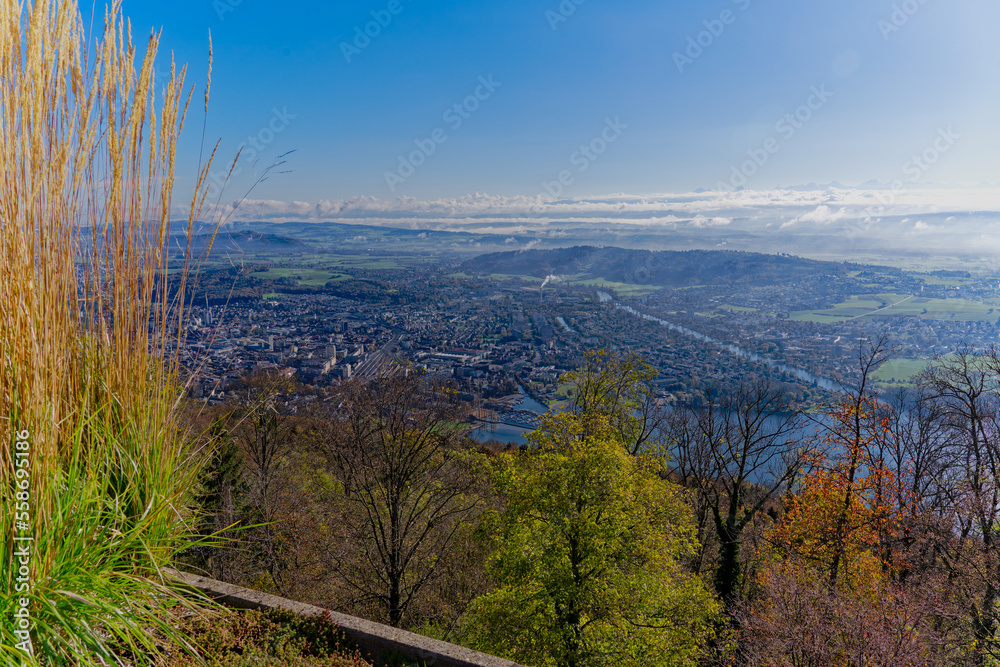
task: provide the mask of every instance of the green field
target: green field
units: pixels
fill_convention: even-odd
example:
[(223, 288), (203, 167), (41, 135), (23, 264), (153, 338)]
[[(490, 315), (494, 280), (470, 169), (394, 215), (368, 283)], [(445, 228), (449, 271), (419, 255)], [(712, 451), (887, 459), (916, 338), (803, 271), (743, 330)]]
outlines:
[(559, 398), (547, 406), (551, 410), (556, 411), (570, 404), (572, 400), (572, 397), (575, 385), (564, 383), (560, 383), (557, 387), (556, 394)]
[[(631, 284), (608, 281), (602, 278), (586, 278), (586, 273), (566, 276), (560, 276), (558, 281), (549, 284), (552, 286), (564, 285), (581, 286), (589, 286), (611, 290), (622, 296), (640, 296), (658, 291), (660, 287), (655, 286)], [(543, 283), (543, 279), (528, 275), (492, 274), (488, 278), (495, 280), (519, 280), (537, 283)], [(475, 277), (461, 272), (449, 274), (449, 277), (462, 278), (471, 278)]]
[(447, 274), (447, 277), (462, 279), (475, 279), (488, 278), (494, 280), (501, 281), (520, 280), (526, 282), (541, 283), (545, 280), (533, 276), (504, 274), (491, 274), (487, 276), (472, 275), (461, 272)]
[(309, 257), (314, 266), (324, 266), (333, 270), (357, 268), (366, 269), (404, 269), (411, 266), (425, 264), (439, 260), (433, 257), (410, 255), (391, 256), (379, 255), (368, 256), (364, 255), (320, 254)]
[(931, 360), (927, 359), (893, 359), (882, 365), (872, 376), (877, 383), (887, 386), (896, 386), (909, 385), (913, 377), (925, 369), (929, 364)]
[(659, 291), (663, 288), (655, 286), (641, 285), (621, 283), (608, 281), (602, 278), (583, 280), (565, 280), (566, 284), (583, 285), (597, 287), (602, 287), (613, 291), (622, 296), (640, 296)]
[(923, 319), (951, 319), (969, 321), (995, 321), (1000, 315), (996, 311), (998, 305), (961, 299), (932, 299), (917, 298), (888, 311), (884, 314), (914, 316)]
[(353, 269), (386, 270), (401, 270), (419, 264), (436, 261), (434, 258), (415, 256), (373, 256), (317, 253), (304, 258), (287, 258), (265, 270), (250, 275), (263, 279), (272, 279), (291, 278), (301, 285), (308, 286), (322, 286), (331, 280), (336, 281), (348, 280), (355, 277), (349, 273)]
[(328, 271), (312, 269), (292, 268), (272, 268), (265, 271), (250, 274), (254, 277), (262, 279), (276, 280), (286, 278), (293, 279), (301, 285), (316, 286), (324, 286), (328, 282), (332, 280), (345, 280), (351, 278), (351, 275), (332, 273)]
[(828, 323), (860, 318), (899, 317), (914, 317), (926, 320), (985, 321), (996, 321), (1000, 316), (1000, 304), (985, 303), (963, 299), (933, 299), (893, 294), (855, 296), (828, 309), (813, 311), (798, 311), (790, 314), (791, 320)]
[(928, 285), (942, 286), (960, 286), (981, 283), (983, 279), (973, 278), (945, 277), (928, 274), (913, 274), (913, 277), (918, 278)]
[(757, 313), (761, 311), (759, 309), (744, 307), (735, 306), (728, 304), (724, 304), (719, 306), (717, 310), (726, 311), (737, 313)]
[(845, 320), (866, 315), (883, 307), (889, 303), (878, 300), (870, 295), (864, 296), (855, 296), (826, 310), (810, 311), (798, 311), (790, 314), (790, 319), (794, 321), (809, 321), (825, 323)]

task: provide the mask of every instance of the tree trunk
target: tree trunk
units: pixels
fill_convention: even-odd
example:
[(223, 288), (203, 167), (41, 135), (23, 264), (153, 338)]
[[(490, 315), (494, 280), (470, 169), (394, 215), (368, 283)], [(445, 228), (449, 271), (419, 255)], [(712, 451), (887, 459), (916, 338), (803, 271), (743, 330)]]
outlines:
[(731, 611), (737, 598), (741, 573), (741, 566), (739, 560), (739, 536), (731, 536), (728, 531), (720, 531), (720, 544), (719, 563), (715, 577), (715, 583), (718, 594), (725, 605), (727, 610)]

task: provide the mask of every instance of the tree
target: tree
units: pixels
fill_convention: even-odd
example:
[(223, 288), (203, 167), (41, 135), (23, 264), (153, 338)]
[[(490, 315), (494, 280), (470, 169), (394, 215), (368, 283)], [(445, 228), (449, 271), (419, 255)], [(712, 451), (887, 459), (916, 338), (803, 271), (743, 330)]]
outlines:
[(719, 560), (715, 577), (716, 591), (731, 610), (737, 600), (742, 576), (740, 545), (743, 532), (772, 499), (793, 477), (800, 467), (801, 455), (797, 437), (801, 424), (798, 412), (792, 409), (784, 393), (765, 379), (742, 383), (732, 394), (720, 397), (710, 391), (702, 392), (701, 408), (680, 408), (688, 417), (669, 421), (675, 428), (669, 439), (675, 470), (683, 481), (696, 489), (710, 516), (719, 544)]
[[(898, 515), (879, 493), (879, 489), (888, 485), (884, 477), (889, 474), (862, 455), (860, 447), (841, 459), (816, 453), (808, 464), (809, 470), (801, 482), (796, 494), (787, 498), (785, 515), (772, 532), (771, 540), (779, 550), (782, 558), (799, 562), (825, 574), (828, 588), (832, 591), (842, 589), (854, 591), (858, 589), (873, 590), (887, 579), (888, 564), (880, 559), (878, 550), (881, 525), (896, 525)], [(843, 421), (850, 421), (850, 408), (845, 406), (839, 416)]]
[(287, 482), (279, 474), (280, 467), (289, 450), (296, 426), (288, 402), (297, 389), (296, 383), (282, 374), (264, 371), (241, 380), (230, 392), (232, 409), (225, 419), (229, 434), (237, 445), (247, 486), (247, 507), (252, 510), (247, 517), (250, 523), (260, 524), (241, 533), (241, 548), (264, 567), (274, 585), (281, 594), (285, 593), (282, 577), (287, 568), (284, 558), (289, 546), (280, 536), (274, 524), (278, 520), (279, 496)]
[(871, 375), (891, 353), (884, 336), (860, 344), (857, 372), (838, 402), (822, 412), (821, 436), (805, 464), (806, 474), (785, 499), (785, 514), (769, 534), (771, 562), (758, 579), (760, 594), (739, 608), (742, 662), (749, 665), (844, 665), (985, 664), (965, 662), (970, 646), (981, 652), (979, 641), (972, 642), (954, 604), (956, 584), (968, 575), (935, 567), (941, 554), (957, 554), (951, 532), (963, 522), (948, 519), (946, 501), (953, 474), (949, 460), (952, 446), (944, 410), (932, 394), (901, 393), (885, 401), (872, 387)]
[(935, 578), (911, 589), (889, 586), (879, 590), (877, 599), (844, 591), (831, 592), (822, 573), (788, 563), (771, 569), (762, 578), (762, 595), (755, 602), (740, 609), (741, 629), (739, 647), (740, 664), (750, 667), (857, 667), (870, 665), (882, 667), (912, 667), (916, 665), (964, 665), (963, 648), (956, 640), (954, 613), (947, 601), (947, 586)]
[[(683, 571), (679, 561), (696, 550), (695, 527), (681, 487), (662, 479), (662, 464), (652, 458), (631, 456), (614, 438), (587, 435), (559, 445), (500, 456), (493, 476), (505, 507), (491, 517), (491, 533), (495, 549), (487, 566), (500, 587), (473, 602), (466, 624), (466, 640), (475, 647), (536, 667), (574, 667), (606, 665), (693, 665), (712, 634), (719, 606), (699, 578)], [(550, 424), (570, 432), (581, 432), (578, 415), (565, 414)], [(614, 426), (606, 425), (597, 431), (614, 431)]]
[[(872, 454), (891, 432), (884, 416), (879, 413), (877, 398), (871, 387), (872, 377), (876, 370), (891, 357), (893, 351), (886, 336), (882, 335), (871, 339), (859, 341), (855, 382), (842, 382), (845, 392), (840, 402), (824, 411), (827, 420), (819, 422), (825, 433), (822, 448), (838, 457), (833, 467), (825, 471), (818, 470), (815, 477), (816, 487), (839, 492), (842, 497), (834, 506), (833, 523), (825, 528), (833, 532), (823, 537), (831, 547), (829, 563), (829, 585), (831, 590), (836, 588), (841, 566), (855, 531), (863, 527), (856, 519), (864, 513), (858, 505), (860, 496), (869, 486), (875, 497), (870, 499), (876, 517), (884, 511), (886, 490), (883, 485), (888, 473), (883, 465)], [(859, 477), (865, 476), (867, 470), (866, 484), (858, 485)]]
[(471, 452), (462, 451), (456, 423), (461, 412), (453, 392), (417, 373), (395, 374), (367, 384), (355, 380), (345, 385), (331, 404), (328, 426), (320, 444), (334, 475), (342, 486), (343, 494), (337, 509), (346, 539), (328, 554), (335, 572), (354, 593), (354, 603), (373, 606), (373, 612), (394, 626), (400, 626), (410, 606), (439, 571), (439, 567), (457, 533), (476, 517), (482, 500)]
[(657, 405), (657, 394), (652, 382), (658, 373), (636, 353), (622, 354), (602, 349), (587, 352), (585, 367), (565, 374), (561, 380), (574, 386), (570, 409), (579, 415), (579, 434), (598, 428), (610, 427), (615, 435), (630, 454), (637, 455), (660, 432), (666, 413)]
[(262, 371), (242, 380), (231, 391), (233, 407), (227, 418), (232, 437), (239, 445), (251, 479), (253, 499), (263, 521), (268, 522), (274, 519), (274, 505), (271, 493), (277, 477), (279, 461), (282, 455), (288, 450), (294, 427), (287, 402), (297, 389), (294, 381), (276, 372)]
[(898, 564), (897, 578), (903, 584), (910, 576), (937, 567), (941, 545), (950, 541), (951, 529), (948, 521), (951, 470), (954, 451), (953, 435), (945, 418), (945, 407), (926, 389), (914, 391), (909, 388), (902, 388), (886, 399), (884, 406), (892, 433), (885, 441), (887, 446), (878, 452), (878, 462), (892, 471), (894, 484), (891, 492), (900, 512), (901, 525), (897, 541), (882, 541), (883, 554), (894, 553)]
[(238, 531), (232, 530), (242, 519), (242, 504), (245, 500), (248, 492), (241, 449), (225, 426), (225, 419), (217, 419), (211, 424), (204, 447), (209, 451), (197, 498), (200, 509), (199, 533), (206, 538), (206, 543), (193, 548), (187, 555), (193, 558), (195, 565), (206, 569), (212, 577), (224, 581), (234, 582), (239, 579), (235, 566), (237, 559), (236, 549), (230, 549), (230, 542), (239, 536)]
[(948, 567), (967, 590), (968, 612), (974, 631), (979, 659), (984, 665), (988, 656), (994, 659), (1000, 658), (1000, 642), (996, 639), (1000, 626), (1000, 434), (997, 423), (1000, 406), (997, 393), (1000, 388), (1000, 352), (994, 347), (980, 354), (966, 348), (939, 360), (920, 376), (919, 381), (938, 401), (953, 438), (953, 473), (948, 484), (950, 515), (956, 538), (944, 543), (942, 553)]

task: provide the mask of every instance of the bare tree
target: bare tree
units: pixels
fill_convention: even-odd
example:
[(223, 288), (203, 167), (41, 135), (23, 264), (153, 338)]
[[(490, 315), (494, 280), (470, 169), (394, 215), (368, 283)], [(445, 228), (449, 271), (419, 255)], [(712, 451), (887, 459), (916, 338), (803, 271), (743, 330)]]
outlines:
[(839, 515), (831, 540), (834, 547), (829, 574), (829, 587), (835, 590), (850, 531), (851, 517), (856, 501), (858, 476), (864, 474), (866, 461), (870, 461), (871, 446), (884, 438), (883, 429), (878, 428), (877, 393), (873, 386), (873, 374), (895, 353), (886, 335), (881, 335), (859, 341), (855, 377), (840, 382), (845, 392), (838, 405), (827, 410), (827, 419), (816, 422), (826, 434), (826, 441), (829, 446), (840, 449), (844, 457), (845, 473), (844, 497), (840, 506)]
[(898, 578), (904, 585), (910, 575), (934, 567), (939, 546), (951, 538), (946, 516), (950, 505), (951, 487), (948, 481), (953, 469), (954, 438), (945, 418), (944, 406), (926, 389), (915, 391), (908, 388), (901, 388), (884, 399), (884, 407), (891, 430), (891, 437), (885, 439), (885, 448), (879, 452), (878, 462), (893, 472), (893, 487), (891, 491), (903, 522), (902, 531), (887, 541), (884, 534), (881, 545), (883, 562), (894, 554), (899, 565)]
[(666, 455), (672, 464), (672, 474), (682, 486), (693, 491), (690, 498), (694, 510), (698, 534), (699, 548), (692, 564), (692, 568), (696, 574), (701, 574), (708, 565), (709, 555), (716, 545), (714, 521), (712, 507), (716, 495), (703, 492), (703, 487), (714, 478), (714, 459), (710, 451), (709, 440), (700, 436), (697, 412), (683, 407), (669, 410), (663, 426)]
[(741, 384), (734, 393), (719, 397), (704, 391), (701, 409), (691, 409), (690, 419), (671, 420), (671, 425), (682, 428), (674, 433), (673, 442), (676, 470), (682, 481), (696, 484), (701, 498), (709, 510), (719, 544), (719, 560), (715, 580), (718, 593), (730, 608), (737, 599), (742, 575), (740, 547), (742, 533), (774, 496), (796, 473), (800, 464), (799, 432), (802, 425), (800, 415), (791, 406), (783, 391), (763, 379)]
[(752, 667), (827, 667), (831, 665), (897, 667), (917, 665), (968, 665), (961, 646), (961, 629), (948, 602), (947, 585), (938, 578), (924, 581), (922, 586), (907, 589), (890, 587), (882, 591), (876, 605), (866, 596), (843, 591), (831, 591), (820, 578), (803, 577), (778, 568), (766, 575), (762, 599), (740, 608), (737, 614), (741, 620), (740, 663)]
[(952, 355), (940, 359), (920, 376), (919, 381), (939, 401), (947, 424), (952, 430), (957, 444), (949, 492), (951, 496), (952, 520), (957, 536), (947, 546), (944, 556), (949, 566), (967, 590), (969, 613), (976, 639), (977, 653), (984, 664), (987, 656), (1000, 657), (1000, 642), (995, 638), (1000, 627), (1000, 439), (997, 426), (999, 401), (997, 393), (1000, 382), (1000, 354), (995, 347), (981, 354), (964, 347)]
[(246, 378), (230, 391), (233, 398), (233, 408), (226, 419), (232, 439), (238, 445), (248, 487), (248, 503), (254, 511), (249, 519), (259, 527), (241, 533), (241, 549), (265, 568), (279, 592), (285, 593), (282, 581), (284, 548), (274, 527), (279, 503), (277, 497), (278, 488), (287, 481), (279, 476), (279, 469), (282, 458), (289, 450), (295, 428), (288, 402), (296, 387), (294, 381), (276, 372), (261, 372)]
[(455, 424), (460, 414), (453, 392), (416, 373), (387, 376), (367, 385), (357, 381), (346, 384), (335, 400), (322, 446), (332, 470), (344, 488), (340, 512), (346, 542), (329, 554), (335, 571), (354, 594), (354, 602), (377, 610), (392, 626), (399, 626), (416, 598), (437, 573), (458, 531), (472, 520), (480, 506), (482, 495), (477, 492), (478, 478), (471, 469), (468, 453), (461, 450)]

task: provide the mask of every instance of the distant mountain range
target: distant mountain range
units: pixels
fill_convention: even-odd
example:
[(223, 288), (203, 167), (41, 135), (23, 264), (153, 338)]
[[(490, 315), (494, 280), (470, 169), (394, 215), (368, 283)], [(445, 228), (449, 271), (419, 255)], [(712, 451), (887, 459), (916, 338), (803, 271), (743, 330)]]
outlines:
[(859, 267), (852, 264), (811, 260), (789, 255), (774, 255), (726, 250), (654, 251), (606, 247), (578, 246), (573, 248), (527, 250), (486, 254), (463, 263), (462, 270), (470, 274), (499, 274), (529, 276), (543, 279), (549, 276), (572, 277), (576, 279), (602, 279), (615, 282), (666, 287), (678, 287), (687, 285), (726, 284), (740, 283), (754, 285), (769, 285), (795, 282), (804, 278), (819, 275), (843, 276)]

